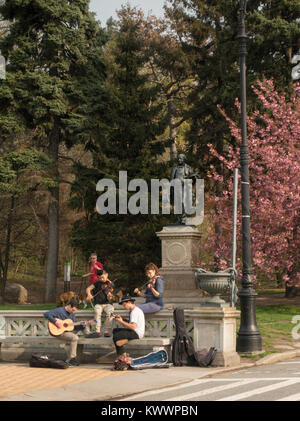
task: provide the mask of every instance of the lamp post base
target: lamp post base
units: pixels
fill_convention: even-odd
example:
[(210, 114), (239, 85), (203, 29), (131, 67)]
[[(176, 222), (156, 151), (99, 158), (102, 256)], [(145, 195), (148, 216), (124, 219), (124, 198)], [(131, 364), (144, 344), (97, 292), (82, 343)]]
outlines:
[(244, 353), (249, 354), (262, 352), (262, 340), (259, 332), (258, 334), (254, 334), (244, 335), (238, 334), (236, 348), (238, 353)]
[(239, 294), (240, 302), (241, 318), (241, 322), (240, 329), (237, 336), (237, 343), (236, 348), (238, 353), (250, 353), (262, 350), (262, 340), (261, 335), (256, 324), (256, 299), (257, 293), (251, 288), (247, 289), (243, 289)]

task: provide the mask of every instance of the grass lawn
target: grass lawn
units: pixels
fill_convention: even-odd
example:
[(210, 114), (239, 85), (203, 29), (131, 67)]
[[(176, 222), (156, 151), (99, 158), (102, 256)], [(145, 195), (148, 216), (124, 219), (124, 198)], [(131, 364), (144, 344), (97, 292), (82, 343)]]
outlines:
[(55, 303), (51, 304), (52, 303), (48, 304), (34, 304), (22, 305), (10, 304), (0, 305), (0, 311), (3, 310), (46, 310), (51, 309), (56, 307), (56, 305)]
[[(277, 348), (277, 345), (284, 344), (288, 344), (293, 342), (292, 334), (292, 330), (295, 325), (291, 322), (294, 315), (300, 315), (300, 309), (298, 306), (288, 305), (281, 306), (275, 305), (271, 305), (267, 306), (257, 306), (256, 313), (257, 325), (262, 337), (262, 346), (264, 353), (257, 355), (261, 357), (271, 353), (282, 352), (282, 349)], [(240, 321), (237, 322), (237, 333), (239, 329)], [(246, 355), (246, 357), (255, 358), (255, 355)]]
[[(24, 305), (10, 304), (0, 305), (0, 311), (3, 310), (47, 310), (58, 307), (56, 303), (50, 303), (46, 304), (30, 304)], [(93, 309), (89, 303), (85, 309), (82, 303), (81, 305), (80, 303), (79, 310), (93, 310)]]

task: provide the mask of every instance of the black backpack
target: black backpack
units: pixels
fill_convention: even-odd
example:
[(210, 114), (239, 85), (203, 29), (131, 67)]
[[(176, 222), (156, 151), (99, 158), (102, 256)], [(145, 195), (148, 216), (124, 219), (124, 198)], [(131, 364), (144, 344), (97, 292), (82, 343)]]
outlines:
[(215, 357), (217, 350), (213, 347), (207, 348), (197, 351), (195, 351), (192, 339), (188, 334), (186, 330), (184, 315), (184, 309), (180, 308), (176, 308), (173, 313), (173, 315), (176, 331), (176, 335), (172, 345), (172, 361), (174, 366), (195, 366), (206, 367), (210, 365)]
[(201, 350), (195, 352), (195, 354), (194, 354), (197, 365), (201, 367), (206, 367), (210, 365), (213, 361), (217, 352), (217, 349), (213, 347), (209, 347), (211, 348), (205, 348)]
[(32, 354), (30, 359), (29, 362), (30, 367), (49, 368), (65, 369), (69, 367), (69, 364), (64, 361), (60, 360), (56, 360), (52, 358), (51, 359), (48, 355), (42, 354), (37, 354), (39, 353), (35, 354)]

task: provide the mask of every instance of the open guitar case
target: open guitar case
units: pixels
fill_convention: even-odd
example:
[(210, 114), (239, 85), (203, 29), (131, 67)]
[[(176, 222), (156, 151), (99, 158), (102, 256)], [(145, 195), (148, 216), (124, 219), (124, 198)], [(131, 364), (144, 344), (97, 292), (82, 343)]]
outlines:
[(65, 369), (69, 367), (69, 364), (64, 361), (60, 360), (56, 360), (45, 354), (35, 353), (36, 354), (32, 354), (30, 359), (29, 362), (30, 367), (48, 368)]
[(164, 350), (159, 350), (150, 353), (144, 356), (136, 358), (132, 358), (128, 356), (120, 356), (114, 361), (113, 370), (119, 370), (123, 371), (128, 369), (135, 370), (139, 370), (151, 368), (169, 368), (171, 364), (168, 364), (168, 353)]

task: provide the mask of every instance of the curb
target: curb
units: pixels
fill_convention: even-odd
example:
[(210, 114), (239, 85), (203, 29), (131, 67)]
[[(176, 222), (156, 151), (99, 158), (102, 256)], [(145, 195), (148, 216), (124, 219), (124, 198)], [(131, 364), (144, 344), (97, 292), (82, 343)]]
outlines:
[(270, 364), (289, 359), (294, 359), (292, 358), (300, 357), (300, 350), (296, 350), (292, 351), (286, 351), (286, 352), (269, 355), (254, 363), (257, 366)]

